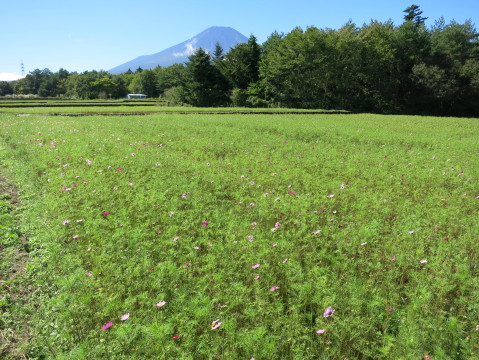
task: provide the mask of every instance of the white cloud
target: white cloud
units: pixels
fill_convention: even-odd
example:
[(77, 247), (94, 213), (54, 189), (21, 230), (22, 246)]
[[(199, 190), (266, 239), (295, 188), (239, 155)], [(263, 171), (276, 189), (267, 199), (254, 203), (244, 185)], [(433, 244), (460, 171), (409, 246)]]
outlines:
[(196, 38), (186, 44), (185, 45), (185, 50), (184, 52), (174, 53), (173, 54), (174, 57), (180, 57), (193, 55), (196, 50), (195, 46), (193, 45), (197, 42)]
[(8, 73), (0, 72), (0, 81), (12, 81), (20, 79), (25, 77), (15, 73)]

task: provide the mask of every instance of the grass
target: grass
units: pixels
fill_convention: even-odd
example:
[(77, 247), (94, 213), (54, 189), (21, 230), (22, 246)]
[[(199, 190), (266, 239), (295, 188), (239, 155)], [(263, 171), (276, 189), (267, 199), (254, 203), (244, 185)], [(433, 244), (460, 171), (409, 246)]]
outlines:
[(7, 113), (23, 115), (27, 114), (48, 115), (68, 115), (72, 114), (87, 115), (96, 115), (100, 114), (105, 115), (115, 114), (128, 115), (163, 113), (243, 113), (264, 113), (268, 114), (287, 113), (342, 113), (347, 111), (325, 110), (291, 109), (277, 108), (243, 108), (235, 107), (215, 108), (171, 106), (165, 106), (165, 100), (160, 99), (138, 100), (63, 100), (48, 99), (44, 100), (18, 99), (12, 100), (5, 98), (0, 100), (0, 113)]
[(112, 116), (59, 117), (0, 115), (2, 155), (18, 181), (26, 205), (19, 226), (28, 235), (32, 261), (26, 270), (39, 290), (32, 300), (38, 308), (31, 320), (36, 334), (30, 345), (30, 357), (64, 359), (419, 359), (430, 356), (436, 359), (470, 359), (478, 357), (478, 255), (479, 165), (478, 119), (361, 115), (166, 114), (116, 117)]

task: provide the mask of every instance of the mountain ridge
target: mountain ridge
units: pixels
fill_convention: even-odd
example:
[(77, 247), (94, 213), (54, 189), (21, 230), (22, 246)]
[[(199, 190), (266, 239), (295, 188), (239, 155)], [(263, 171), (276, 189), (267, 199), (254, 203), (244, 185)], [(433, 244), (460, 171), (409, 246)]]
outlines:
[(135, 71), (139, 66), (143, 69), (152, 69), (158, 66), (166, 67), (178, 63), (183, 63), (187, 61), (189, 57), (200, 47), (210, 53), (214, 52), (216, 44), (219, 43), (225, 53), (238, 44), (247, 42), (248, 38), (231, 27), (216, 26), (212, 26), (189, 39), (183, 42), (156, 53), (148, 55), (141, 55), (127, 62), (110, 69), (109, 72), (113, 74), (118, 74), (126, 72), (129, 70)]

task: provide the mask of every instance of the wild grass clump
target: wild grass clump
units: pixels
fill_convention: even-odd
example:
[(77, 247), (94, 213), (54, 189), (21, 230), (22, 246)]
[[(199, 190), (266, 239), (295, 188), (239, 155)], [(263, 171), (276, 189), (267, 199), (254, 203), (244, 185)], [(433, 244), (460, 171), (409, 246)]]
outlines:
[(24, 214), (23, 225), (36, 218), (37, 228), (34, 247), (38, 253), (29, 271), (43, 289), (34, 323), (38, 334), (33, 351), (48, 358), (93, 359), (418, 359), (429, 356), (439, 359), (470, 359), (478, 355), (478, 300), (479, 168), (477, 119), (360, 115), (162, 115), (135, 117), (54, 117), (1, 115), (1, 136), (6, 143), (18, 177), (35, 189), (34, 206)]

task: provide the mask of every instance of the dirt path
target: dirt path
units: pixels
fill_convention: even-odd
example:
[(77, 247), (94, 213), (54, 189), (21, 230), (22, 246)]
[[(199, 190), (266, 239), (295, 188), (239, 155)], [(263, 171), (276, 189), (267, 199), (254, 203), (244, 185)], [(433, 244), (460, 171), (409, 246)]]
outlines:
[(5, 175), (5, 171), (0, 166), (0, 359), (29, 359), (27, 347), (30, 336), (30, 331), (28, 311), (28, 301), (31, 291), (25, 272), (25, 267), (28, 260), (27, 245), (27, 238), (20, 232), (16, 215), (21, 202), (19, 191), (12, 181)]

